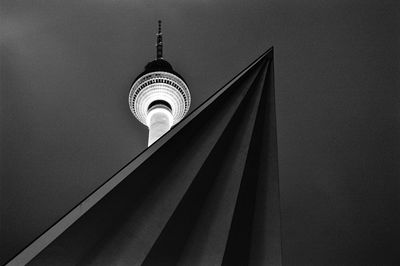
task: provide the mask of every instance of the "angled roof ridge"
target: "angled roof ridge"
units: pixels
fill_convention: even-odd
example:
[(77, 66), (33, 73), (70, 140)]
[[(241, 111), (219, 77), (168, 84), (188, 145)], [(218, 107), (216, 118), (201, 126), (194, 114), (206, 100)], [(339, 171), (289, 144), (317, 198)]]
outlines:
[(236, 75), (191, 112), (168, 132), (152, 145), (141, 152), (137, 155), (114, 174), (91, 192), (83, 199), (65, 214), (25, 247), (17, 254), (7, 262), (7, 265), (23, 265), (27, 263), (45, 248), (98, 202), (111, 191), (139, 166), (144, 162), (187, 124), (203, 111), (207, 107), (222, 94), (235, 82), (239, 79), (256, 64), (266, 57), (273, 58), (273, 47), (271, 47), (254, 60), (245, 68)]

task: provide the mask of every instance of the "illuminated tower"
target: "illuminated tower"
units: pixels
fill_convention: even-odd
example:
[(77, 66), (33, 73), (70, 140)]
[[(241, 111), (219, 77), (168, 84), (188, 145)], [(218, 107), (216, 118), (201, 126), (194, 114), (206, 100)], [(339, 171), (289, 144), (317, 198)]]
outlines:
[(129, 95), (129, 103), (130, 109), (135, 117), (149, 128), (148, 147), (159, 138), (167, 132), (186, 115), (189, 109), (191, 101), (190, 93), (187, 85), (182, 77), (178, 73), (174, 71), (170, 63), (163, 59), (163, 46), (161, 28), (161, 21), (158, 21), (158, 28), (156, 50), (156, 59), (148, 63), (145, 68), (145, 71), (136, 78), (131, 88)]

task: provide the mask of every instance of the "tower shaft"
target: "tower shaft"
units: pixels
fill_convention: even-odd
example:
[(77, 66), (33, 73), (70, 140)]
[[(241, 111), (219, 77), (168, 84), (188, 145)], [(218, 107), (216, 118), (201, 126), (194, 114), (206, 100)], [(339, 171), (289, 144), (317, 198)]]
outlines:
[(152, 144), (171, 129), (173, 122), (173, 117), (170, 111), (167, 109), (160, 107), (161, 108), (156, 108), (151, 110), (148, 114), (147, 118), (147, 122), (149, 130), (148, 145), (149, 146)]

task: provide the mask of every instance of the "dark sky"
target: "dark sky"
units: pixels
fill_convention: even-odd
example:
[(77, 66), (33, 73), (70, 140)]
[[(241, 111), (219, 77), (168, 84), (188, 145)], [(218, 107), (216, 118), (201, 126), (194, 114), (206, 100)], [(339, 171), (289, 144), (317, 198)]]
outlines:
[(396, 1), (291, 1), (273, 0), (243, 1), (235, 0), (213, 1), (206, 0), (190, 1), (176, 0), (160, 1), (118, 0), (90, 1), (2, 1), (0, 6), (1, 72), (0, 103), (1, 247), (3, 258), (26, 245), (94, 189), (145, 148), (147, 143), (147, 129), (134, 119), (128, 108), (128, 94), (131, 83), (155, 55), (155, 35), (158, 19), (163, 20), (164, 56), (188, 82), (193, 99), (191, 111), (268, 48), (274, 45), (278, 136), (283, 234), (284, 265), (388, 264), (397, 260), (400, 193), (400, 79), (400, 4)]

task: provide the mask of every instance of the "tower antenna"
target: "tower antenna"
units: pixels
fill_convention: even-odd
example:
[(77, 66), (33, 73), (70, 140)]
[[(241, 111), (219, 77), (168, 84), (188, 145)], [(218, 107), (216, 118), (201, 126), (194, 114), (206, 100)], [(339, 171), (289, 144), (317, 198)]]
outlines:
[(162, 39), (161, 24), (161, 20), (159, 20), (158, 23), (158, 28), (157, 39), (156, 50), (157, 54), (156, 55), (156, 59), (162, 59), (163, 57), (163, 44)]

